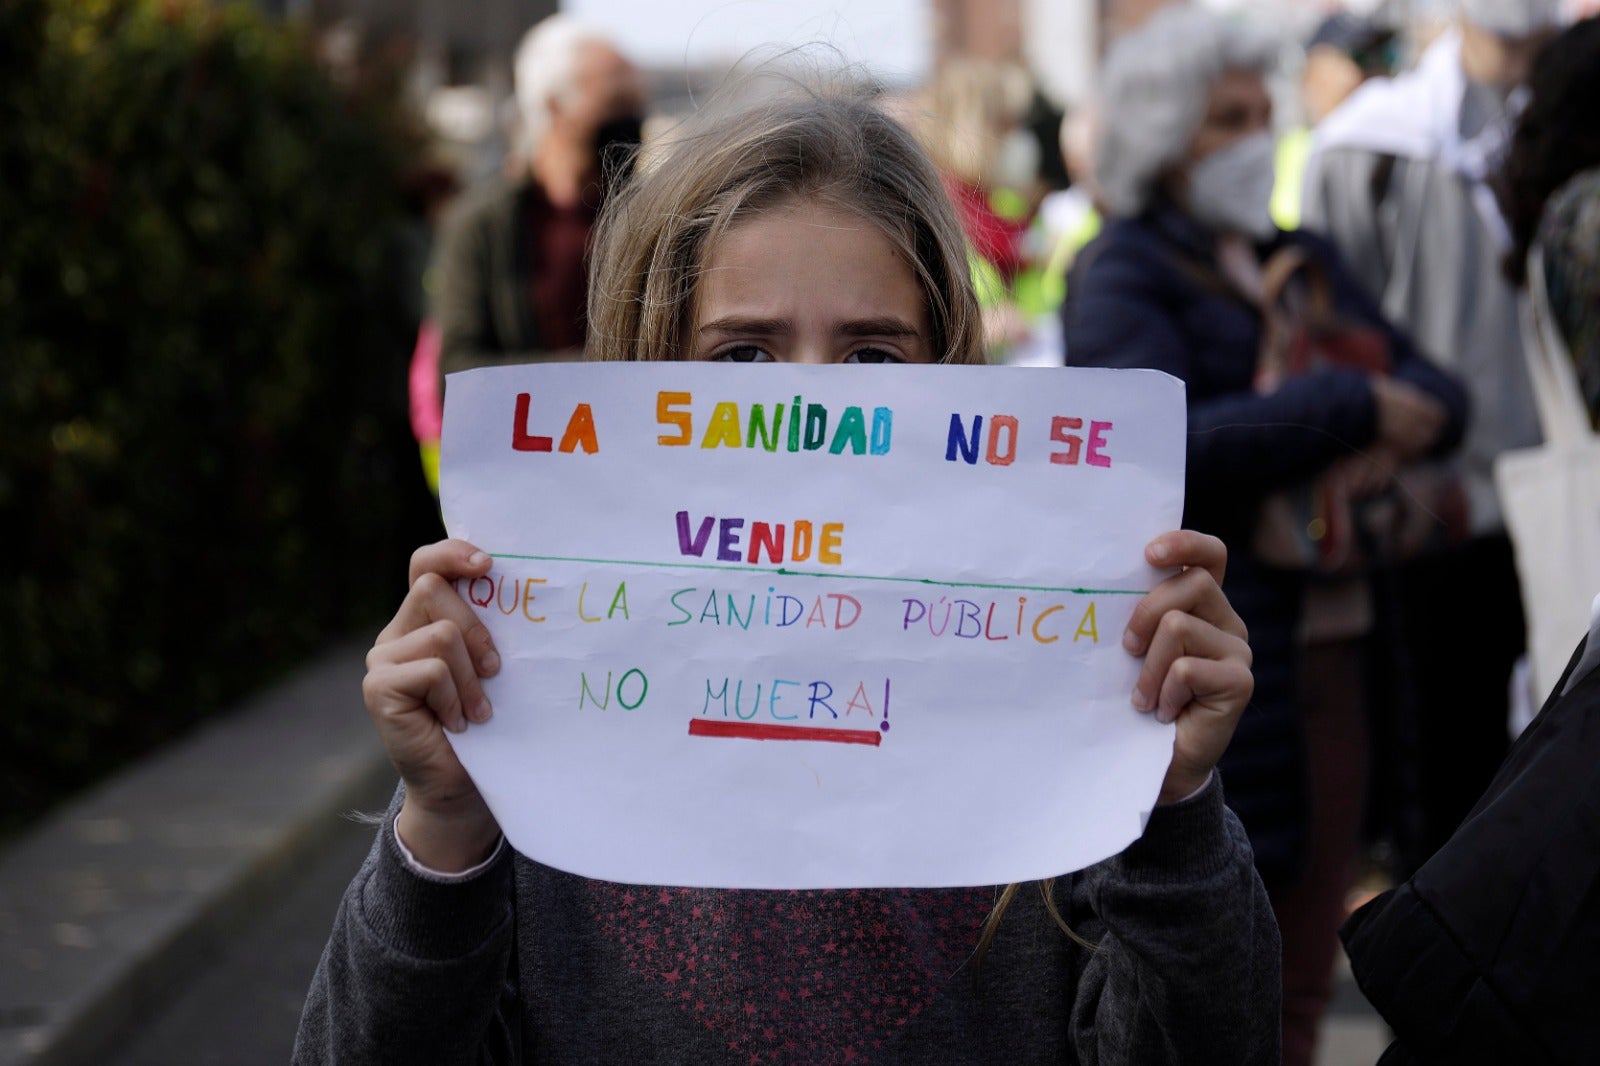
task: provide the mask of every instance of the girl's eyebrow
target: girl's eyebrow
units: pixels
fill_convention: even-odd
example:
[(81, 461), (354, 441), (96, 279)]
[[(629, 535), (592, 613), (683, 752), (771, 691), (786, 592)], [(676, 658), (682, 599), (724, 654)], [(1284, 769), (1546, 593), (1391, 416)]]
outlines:
[(842, 335), (857, 336), (912, 337), (918, 336), (918, 332), (908, 321), (892, 316), (854, 320), (842, 323), (836, 331)]
[(785, 335), (793, 331), (789, 320), (774, 318), (762, 318), (727, 316), (702, 325), (697, 330), (698, 334), (713, 333), (741, 334), (767, 336)]
[[(788, 319), (727, 316), (702, 325), (697, 330), (698, 335), (710, 333), (764, 336), (783, 336), (793, 332), (792, 324)], [(835, 331), (839, 335), (852, 337), (875, 336), (901, 338), (918, 336), (918, 332), (908, 321), (892, 316), (850, 320), (839, 324)]]

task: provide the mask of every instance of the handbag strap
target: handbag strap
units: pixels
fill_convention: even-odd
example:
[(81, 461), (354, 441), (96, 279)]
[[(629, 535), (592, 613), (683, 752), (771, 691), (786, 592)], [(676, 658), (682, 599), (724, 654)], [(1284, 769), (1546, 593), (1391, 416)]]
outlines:
[(1525, 357), (1543, 434), (1547, 443), (1575, 445), (1594, 437), (1581, 395), (1567, 346), (1555, 324), (1547, 290), (1542, 245), (1536, 242), (1529, 250), (1527, 258), (1527, 293), (1519, 308)]
[[(1293, 339), (1297, 326), (1303, 325), (1315, 331), (1332, 330), (1336, 324), (1331, 282), (1323, 263), (1305, 246), (1292, 244), (1275, 251), (1262, 267), (1262, 290), (1259, 309), (1263, 322), (1255, 380), (1257, 392), (1272, 392), (1285, 377), (1304, 371), (1305, 366), (1293, 365), (1295, 358)], [(1297, 312), (1287, 306), (1284, 297), (1290, 284), (1298, 276), (1304, 276), (1307, 299), (1305, 307)]]
[(1284, 294), (1290, 282), (1298, 275), (1304, 275), (1307, 286), (1308, 303), (1306, 310), (1307, 320), (1316, 326), (1330, 322), (1333, 317), (1333, 301), (1331, 285), (1323, 265), (1306, 247), (1291, 245), (1276, 251), (1262, 268), (1262, 303), (1264, 308), (1277, 309), (1281, 307)]

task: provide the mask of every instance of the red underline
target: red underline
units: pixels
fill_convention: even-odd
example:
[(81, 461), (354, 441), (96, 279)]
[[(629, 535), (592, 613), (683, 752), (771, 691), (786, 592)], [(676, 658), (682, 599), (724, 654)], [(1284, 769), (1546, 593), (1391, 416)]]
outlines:
[(876, 730), (866, 730), (776, 725), (760, 723), (694, 718), (689, 722), (689, 734), (697, 736), (739, 738), (762, 740), (813, 741), (878, 746), (881, 742), (881, 734)]

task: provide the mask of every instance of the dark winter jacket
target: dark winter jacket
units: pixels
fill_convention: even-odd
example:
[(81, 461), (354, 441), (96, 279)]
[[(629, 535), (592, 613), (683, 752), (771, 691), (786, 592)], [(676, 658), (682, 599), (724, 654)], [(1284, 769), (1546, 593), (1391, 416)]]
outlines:
[[(1377, 409), (1366, 373), (1348, 368), (1322, 368), (1288, 380), (1270, 395), (1253, 389), (1263, 323), (1258, 311), (1219, 279), (1211, 235), (1185, 215), (1167, 206), (1136, 219), (1114, 221), (1078, 258), (1063, 315), (1069, 365), (1158, 368), (1186, 381), (1189, 418), (1185, 526), (1218, 535), (1230, 548), (1225, 592), (1249, 628), (1257, 690), (1223, 761), (1231, 802), (1250, 834), (1261, 872), (1269, 885), (1294, 875), (1300, 858), (1306, 809), (1303, 740), (1294, 705), (1295, 640), (1304, 585), (1301, 573), (1269, 569), (1251, 556), (1250, 546), (1260, 504), (1271, 493), (1307, 481), (1335, 461), (1370, 445), (1376, 438)], [(1410, 340), (1387, 324), (1326, 240), (1302, 231), (1280, 234), (1258, 250), (1262, 258), (1289, 244), (1309, 247), (1326, 268), (1339, 316), (1384, 330), (1392, 347), (1393, 375), (1436, 396), (1446, 406), (1450, 422), (1437, 450), (1444, 452), (1458, 444), (1466, 421), (1467, 398), (1459, 384), (1419, 356)]]
[(530, 300), (530, 280), (535, 270), (527, 230), (549, 204), (538, 186), (529, 181), (516, 182), (496, 181), (467, 193), (443, 222), (431, 269), (434, 286), (429, 312), (441, 331), (440, 375), (487, 365), (535, 362), (572, 357), (572, 353), (551, 350)]
[(1538, 716), (1518, 740), (1487, 791), (1448, 843), (1407, 882), (1356, 911), (1342, 931), (1356, 979), (1398, 1038), (1381, 1061), (1385, 1066), (1412, 1063), (1592, 1063), (1600, 1046), (1600, 1018), (1593, 1001), (1600, 984), (1600, 670), (1583, 653), (1600, 638), (1600, 617)]

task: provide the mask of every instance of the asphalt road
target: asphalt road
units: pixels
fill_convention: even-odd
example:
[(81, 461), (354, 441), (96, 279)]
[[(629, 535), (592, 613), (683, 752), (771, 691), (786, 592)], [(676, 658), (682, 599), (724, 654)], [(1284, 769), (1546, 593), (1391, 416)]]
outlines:
[[(343, 892), (371, 845), (374, 829), (350, 821), (333, 834), (334, 839), (271, 907), (263, 909), (231, 942), (214, 944), (214, 953), (147, 1021), (119, 1042), (116, 1053), (102, 1060), (106, 1066), (282, 1066), (289, 1062), (302, 1003)], [(363, 809), (382, 811), (389, 803), (387, 788), (364, 801)]]

